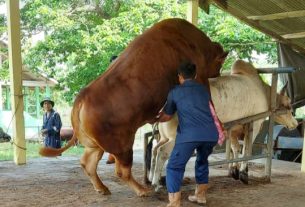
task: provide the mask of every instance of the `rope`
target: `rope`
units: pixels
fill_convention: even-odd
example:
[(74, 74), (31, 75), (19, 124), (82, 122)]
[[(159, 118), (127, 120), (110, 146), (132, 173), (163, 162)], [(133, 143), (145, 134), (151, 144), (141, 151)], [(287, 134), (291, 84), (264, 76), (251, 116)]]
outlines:
[[(16, 110), (15, 110), (11, 119), (8, 126), (6, 134), (7, 132), (8, 134), (8, 129), (9, 129), (15, 116), (16, 116), (16, 113), (19, 108), (20, 101), (17, 102)], [(14, 138), (15, 137), (12, 137), (11, 144), (15, 145), (17, 148), (21, 149), (26, 151), (27, 150), (26, 147), (22, 147), (15, 143)], [(23, 98), (24, 94), (19, 95), (15, 95), (15, 94), (13, 95), (19, 98), (19, 99)]]

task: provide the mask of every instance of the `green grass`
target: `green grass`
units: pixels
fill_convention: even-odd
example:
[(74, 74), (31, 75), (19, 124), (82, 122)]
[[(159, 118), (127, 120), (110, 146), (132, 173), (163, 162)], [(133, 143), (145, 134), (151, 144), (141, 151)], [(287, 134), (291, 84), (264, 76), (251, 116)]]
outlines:
[[(0, 161), (13, 160), (14, 156), (14, 152), (13, 145), (10, 143), (0, 143)], [(38, 153), (39, 149), (42, 145), (38, 143), (27, 142), (26, 145), (26, 155), (27, 159), (32, 158), (36, 158), (41, 157)], [(76, 147), (72, 147), (65, 151), (62, 156), (80, 156), (82, 153), (83, 155), (84, 148), (81, 146), (74, 146)], [(65, 144), (64, 142), (63, 145)]]
[[(14, 158), (14, 152), (13, 145), (10, 143), (0, 143), (0, 161), (11, 160), (11, 162)], [(152, 129), (151, 124), (147, 124), (143, 126), (136, 132), (135, 139), (133, 149), (143, 149), (143, 138), (145, 133), (151, 131)], [(26, 146), (27, 150), (26, 151), (26, 155), (27, 159), (32, 158), (36, 158), (41, 157), (38, 153), (39, 149), (42, 145), (40, 143), (26, 142)], [(80, 157), (83, 153), (85, 148), (80, 145), (78, 146), (72, 147), (65, 151), (62, 155), (63, 156), (75, 156)], [(66, 144), (62, 143), (62, 146)]]

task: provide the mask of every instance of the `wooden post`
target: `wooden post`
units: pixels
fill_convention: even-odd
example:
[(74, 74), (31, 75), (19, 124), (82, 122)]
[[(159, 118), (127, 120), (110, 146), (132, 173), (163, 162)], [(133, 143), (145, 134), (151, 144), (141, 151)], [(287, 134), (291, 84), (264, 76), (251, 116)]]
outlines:
[(6, 87), (6, 110), (10, 110), (11, 108), (10, 94), (10, 90), (8, 84)]
[(301, 172), (305, 172), (305, 121), (304, 119), (302, 125), (303, 131), (302, 129), (303, 133), (303, 144), (302, 157)]
[[(3, 109), (3, 103), (2, 90), (2, 85), (0, 82), (0, 111), (4, 110)], [(0, 55), (0, 57), (1, 57), (1, 56)]]
[(28, 112), (29, 112), (29, 89), (26, 85), (24, 88), (24, 92), (25, 96), (24, 98), (25, 104), (25, 111)]
[(47, 85), (45, 89), (45, 97), (51, 97), (51, 94), (50, 87)]
[(40, 100), (39, 93), (40, 91), (38, 86), (35, 87), (35, 92), (36, 106), (36, 117), (39, 118), (40, 114), (40, 107), (41, 109), (40, 104)]
[(196, 26), (197, 26), (198, 20), (198, 14), (199, 0), (188, 0), (187, 5), (187, 20)]
[[(233, 156), (231, 156), (232, 152), (231, 151), (231, 139), (229, 139), (229, 134), (228, 135), (228, 137), (226, 137), (226, 150), (225, 148), (226, 152), (226, 160), (234, 159), (233, 158)], [(230, 173), (230, 169), (232, 165), (230, 162), (228, 165), (228, 176)], [(227, 132), (230, 133), (232, 133), (227, 129), (225, 129), (229, 131)]]
[(276, 108), (276, 104), (277, 86), (278, 74), (274, 72), (272, 74), (272, 81), (270, 93), (270, 111), (272, 112), (271, 115), (269, 117), (269, 121), (268, 134), (267, 151), (268, 157), (266, 158), (265, 173), (266, 177), (270, 182), (271, 174), (272, 159), (273, 153), (273, 134), (274, 118), (275, 114), (273, 112), (274, 112)]
[(252, 156), (253, 147), (253, 143), (255, 139), (253, 131), (253, 121), (249, 123), (248, 134), (249, 139), (250, 141), (248, 143), (248, 147), (247, 145), (248, 149), (248, 154), (245, 156)]
[(21, 53), (20, 30), (20, 21), (19, 0), (6, 0), (7, 7), (8, 29), (8, 38), (9, 60), (10, 75), (11, 91), (12, 109), (13, 117), (13, 131), (14, 153), (14, 160), (16, 164), (26, 164), (26, 150), (24, 122), (23, 110), (24, 108), (23, 102), (22, 85), (22, 66)]

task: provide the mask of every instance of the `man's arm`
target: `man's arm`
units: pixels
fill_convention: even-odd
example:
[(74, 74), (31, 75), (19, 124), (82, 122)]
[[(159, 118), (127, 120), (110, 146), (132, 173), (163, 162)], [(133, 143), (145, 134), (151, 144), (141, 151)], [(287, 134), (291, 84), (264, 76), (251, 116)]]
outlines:
[(165, 111), (161, 111), (157, 117), (157, 121), (162, 122), (164, 122), (169, 121), (172, 117), (172, 115), (169, 115), (164, 112)]

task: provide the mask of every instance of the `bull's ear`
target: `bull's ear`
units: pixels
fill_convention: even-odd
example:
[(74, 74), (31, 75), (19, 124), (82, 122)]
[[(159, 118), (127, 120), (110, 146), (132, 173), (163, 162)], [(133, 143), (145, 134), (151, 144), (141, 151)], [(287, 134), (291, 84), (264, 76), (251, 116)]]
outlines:
[(226, 58), (229, 53), (230, 52), (225, 52), (227, 51), (223, 52), (222, 54), (217, 57), (217, 61), (221, 63), (222, 65), (224, 63)]
[(288, 83), (287, 81), (280, 91), (280, 95), (284, 95), (282, 96), (286, 95), (287, 85), (288, 87)]

